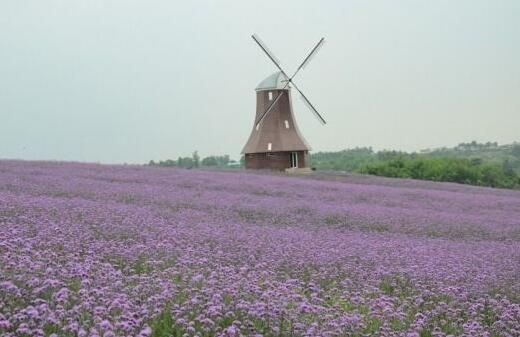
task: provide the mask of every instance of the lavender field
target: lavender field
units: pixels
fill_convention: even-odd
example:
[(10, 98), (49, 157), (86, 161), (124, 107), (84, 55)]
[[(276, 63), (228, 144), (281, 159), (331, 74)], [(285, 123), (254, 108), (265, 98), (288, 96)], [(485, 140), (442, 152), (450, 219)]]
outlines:
[(88, 164), (0, 161), (0, 336), (201, 336), (404, 336), (520, 336), (520, 191), (358, 176), (317, 176), (297, 177), (253, 173), (186, 170)]

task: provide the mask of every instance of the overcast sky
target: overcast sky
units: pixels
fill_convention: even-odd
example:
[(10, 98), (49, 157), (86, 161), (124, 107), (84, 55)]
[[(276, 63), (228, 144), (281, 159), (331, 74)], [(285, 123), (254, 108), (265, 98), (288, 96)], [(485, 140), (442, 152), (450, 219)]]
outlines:
[(293, 99), (295, 114), (302, 132), (315, 151), (337, 150), (359, 146), (372, 146), (376, 149), (412, 150), (451, 145), (470, 140), (507, 142), (520, 141), (520, 1), (477, 0), (457, 1), (260, 1), (40, 0), (0, 0), (0, 158), (68, 160), (116, 163), (138, 163), (187, 155), (197, 149), (202, 156), (210, 154), (228, 154), (237, 159), (251, 131), (255, 110), (255, 85), (276, 70), (249, 36), (257, 33), (291, 73), (321, 36), (326, 37), (326, 43), (309, 65), (294, 80), (329, 123), (322, 127), (295, 93)]

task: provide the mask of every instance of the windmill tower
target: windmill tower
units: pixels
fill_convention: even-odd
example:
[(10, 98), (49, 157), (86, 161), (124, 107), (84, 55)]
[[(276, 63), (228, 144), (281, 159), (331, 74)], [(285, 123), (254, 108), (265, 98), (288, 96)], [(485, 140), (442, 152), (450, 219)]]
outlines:
[(281, 67), (280, 63), (257, 36), (253, 35), (253, 39), (275, 65), (279, 71), (265, 78), (255, 89), (257, 101), (254, 125), (248, 140), (242, 151), (245, 157), (245, 169), (268, 169), (284, 171), (288, 170), (309, 169), (309, 157), (308, 153), (311, 149), (298, 129), (292, 108), (291, 91), (293, 87), (298, 91), (302, 99), (322, 124), (327, 123), (293, 81), (293, 79), (299, 71), (305, 67), (325, 41), (322, 37), (290, 78)]

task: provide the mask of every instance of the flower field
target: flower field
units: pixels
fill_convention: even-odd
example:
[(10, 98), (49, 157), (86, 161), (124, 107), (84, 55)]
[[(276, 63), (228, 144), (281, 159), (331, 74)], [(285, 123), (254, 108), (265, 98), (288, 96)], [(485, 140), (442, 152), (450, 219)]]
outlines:
[(349, 175), (296, 177), (263, 173), (167, 169), (146, 167), (44, 162), (0, 161), (0, 336), (179, 336), (266, 336), (401, 336), (405, 337), (450, 336), (520, 336), (520, 192), (460, 185)]

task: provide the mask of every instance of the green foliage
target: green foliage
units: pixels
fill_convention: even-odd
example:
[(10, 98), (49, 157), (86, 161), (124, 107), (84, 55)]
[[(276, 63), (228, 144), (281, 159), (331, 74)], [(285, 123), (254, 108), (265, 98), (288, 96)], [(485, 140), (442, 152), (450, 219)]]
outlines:
[(177, 161), (177, 166), (182, 168), (186, 168), (190, 169), (194, 167), (194, 165), (195, 165), (192, 157), (179, 157)]
[(152, 331), (151, 337), (171, 337), (169, 336), (181, 337), (184, 333), (184, 331), (174, 325), (173, 319), (170, 308), (166, 307), (150, 324)]
[(230, 161), (230, 159), (229, 155), (225, 155), (221, 156), (209, 156), (204, 158), (201, 163), (202, 166), (211, 167), (226, 167)]
[(393, 331), (403, 331), (409, 327), (409, 324), (408, 324), (402, 320), (398, 319), (396, 319), (391, 321), (391, 327)]
[(54, 333), (59, 334), (61, 331), (60, 327), (56, 324), (55, 324), (48, 323), (44, 325), (43, 330), (45, 335), (48, 336)]
[(76, 293), (81, 289), (81, 281), (78, 279), (74, 279), (69, 282), (69, 286), (68, 286), (70, 290)]
[(132, 266), (133, 270), (138, 274), (148, 274), (152, 272), (153, 270), (152, 266), (149, 264), (145, 256), (140, 256), (135, 262)]
[(163, 161), (156, 162), (152, 160), (147, 164), (150, 166), (173, 167), (187, 168), (188, 169), (198, 167), (200, 162), (200, 158), (197, 151), (195, 151), (192, 156), (193, 157), (180, 157), (179, 156), (177, 160), (168, 159)]
[(177, 165), (177, 161), (170, 159), (166, 159), (168, 160), (156, 162), (153, 160), (150, 161), (148, 165), (151, 166), (155, 166), (172, 167), (176, 167)]
[(408, 153), (397, 151), (383, 151), (375, 152), (370, 148), (358, 148), (336, 152), (320, 152), (311, 155), (312, 166), (320, 170), (336, 170), (360, 172), (382, 176), (453, 182), (476, 185), (507, 188), (520, 188), (520, 143), (499, 146), (496, 142), (479, 143), (473, 141), (468, 143), (462, 143), (453, 148), (444, 148), (421, 151), (421, 153)]
[(180, 157), (176, 160), (168, 159), (163, 161), (163, 160), (157, 162), (153, 160), (149, 160), (148, 166), (175, 167), (191, 169), (191, 168), (206, 167), (231, 168), (229, 167), (242, 167), (244, 166), (243, 162), (238, 162), (230, 159), (229, 155), (225, 155), (219, 156), (212, 155), (201, 159), (197, 151), (194, 151), (191, 157)]
[(406, 275), (394, 274), (390, 275), (386, 275), (382, 280), (379, 285), (379, 287), (383, 293), (389, 296), (397, 297), (402, 299), (407, 298), (413, 295), (416, 291), (412, 282)]
[(377, 334), (379, 331), (381, 326), (381, 322), (380, 319), (371, 317), (369, 316), (370, 317), (365, 320), (365, 324), (366, 326), (364, 330), (364, 333), (372, 336)]
[[(375, 153), (371, 147), (363, 147), (333, 152), (320, 152), (310, 155), (312, 166), (319, 170), (347, 171), (365, 173), (382, 176), (453, 182), (476, 185), (506, 188), (520, 188), (520, 143), (501, 145), (495, 142), (480, 143), (473, 141), (466, 143), (461, 143), (452, 148), (442, 148), (431, 150), (424, 150), (419, 153), (410, 153), (384, 150)], [(200, 159), (197, 150), (189, 157), (180, 157), (176, 160), (169, 159), (157, 162), (151, 160), (148, 165), (155, 166), (188, 168), (207, 167), (229, 168), (234, 167), (244, 167), (244, 156), (241, 157), (240, 162), (236, 162), (230, 159), (229, 155), (215, 156), (210, 156)]]
[(507, 170), (500, 166), (492, 164), (481, 164), (477, 161), (473, 161), (466, 159), (440, 158), (431, 159), (399, 157), (399, 158), (386, 162), (368, 165), (360, 171), (363, 173), (389, 177), (409, 178), (427, 180), (453, 182), (476, 185), (485, 186), (507, 188), (516, 188), (520, 187), (520, 178), (513, 170)]
[(370, 147), (368, 148), (361, 148), (349, 149), (337, 152), (319, 152), (311, 155), (311, 160), (312, 166), (320, 170), (331, 170), (354, 171), (358, 170), (367, 165), (378, 161), (376, 155)]
[(511, 149), (511, 155), (515, 157), (520, 159), (520, 144), (514, 144)]
[(420, 333), (420, 337), (433, 337), (433, 335), (431, 331), (426, 329), (422, 329)]

